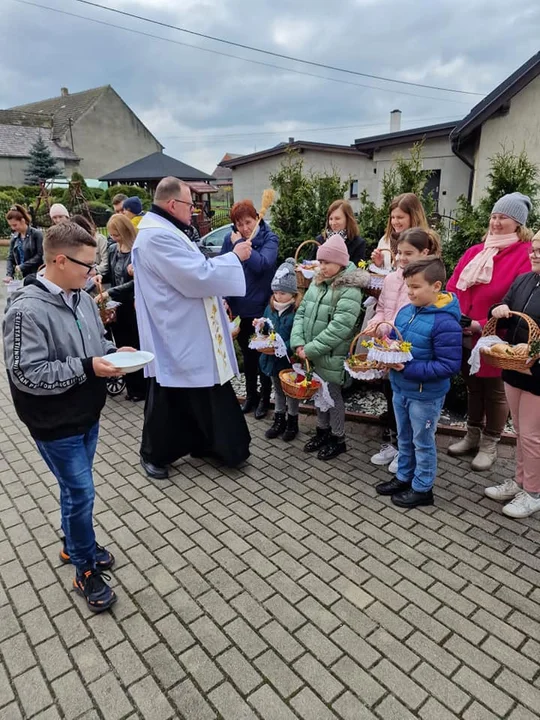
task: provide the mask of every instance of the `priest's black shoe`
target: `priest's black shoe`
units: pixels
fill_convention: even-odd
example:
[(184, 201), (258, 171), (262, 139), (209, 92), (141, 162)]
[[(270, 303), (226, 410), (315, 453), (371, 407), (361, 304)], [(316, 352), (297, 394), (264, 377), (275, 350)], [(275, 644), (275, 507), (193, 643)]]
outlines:
[(289, 442), (293, 440), (297, 435), (299, 431), (298, 420), (298, 415), (293, 416), (289, 415), (287, 417), (286, 427), (285, 431), (283, 435), (283, 441)]
[(154, 464), (146, 461), (141, 457), (140, 460), (141, 465), (145, 471), (148, 476), (154, 479), (160, 480), (164, 480), (168, 479), (168, 469), (165, 467), (161, 467)]
[(274, 439), (283, 434), (287, 426), (286, 420), (284, 412), (276, 412), (274, 416), (274, 420), (272, 426), (265, 432), (265, 437), (269, 439)]
[(253, 411), (257, 407), (259, 399), (257, 394), (253, 395), (254, 394), (247, 394), (244, 402), (241, 409), (244, 414), (247, 414)]
[(338, 456), (347, 450), (344, 436), (340, 437), (331, 434), (328, 441), (319, 451), (317, 456), (319, 460), (328, 461)]
[(411, 488), (411, 482), (403, 482), (399, 481), (396, 477), (389, 481), (380, 483), (375, 487), (376, 491), (379, 495), (389, 496), (396, 493), (400, 493)]
[(434, 502), (432, 489), (426, 492), (418, 492), (411, 488), (402, 492), (392, 495), (391, 499), (392, 503), (399, 507), (406, 508), (410, 508), (433, 505)]
[(316, 434), (306, 443), (304, 447), (304, 451), (309, 453), (314, 452), (321, 449), (329, 440), (331, 434), (330, 429), (326, 429), (316, 428)]
[(265, 418), (270, 408), (270, 398), (263, 395), (260, 400), (255, 410), (254, 417), (258, 420)]

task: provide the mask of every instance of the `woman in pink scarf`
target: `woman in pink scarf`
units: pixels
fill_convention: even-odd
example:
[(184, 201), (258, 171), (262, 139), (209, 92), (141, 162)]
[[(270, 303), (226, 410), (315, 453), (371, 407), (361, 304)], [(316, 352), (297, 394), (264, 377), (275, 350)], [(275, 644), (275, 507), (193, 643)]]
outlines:
[(470, 376), (468, 361), (470, 351), (477, 341), (487, 320), (490, 307), (501, 302), (516, 277), (531, 270), (530, 254), (531, 246), (530, 241), (532, 234), (525, 226), (531, 206), (530, 198), (520, 193), (516, 192), (504, 196), (496, 202), (491, 213), (489, 229), (483, 242), (468, 249), (457, 265), (446, 289), (457, 294), (463, 316), (464, 332), (464, 350), (462, 372), (467, 385), (468, 405), (467, 435), (461, 440), (448, 448), (449, 455), (461, 456), (474, 451), (475, 455), (471, 465), (473, 471), (489, 470), (497, 458), (497, 446), (508, 417), (508, 411), (501, 371), (483, 363), (477, 375)]

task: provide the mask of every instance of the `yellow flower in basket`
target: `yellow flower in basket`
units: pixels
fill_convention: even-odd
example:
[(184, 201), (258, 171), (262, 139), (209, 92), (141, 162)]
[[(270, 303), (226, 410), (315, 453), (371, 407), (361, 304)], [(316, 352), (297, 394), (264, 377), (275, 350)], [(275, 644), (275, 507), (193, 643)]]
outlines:
[(403, 341), (400, 345), (400, 348), (401, 352), (410, 352), (412, 348), (412, 343), (407, 341)]

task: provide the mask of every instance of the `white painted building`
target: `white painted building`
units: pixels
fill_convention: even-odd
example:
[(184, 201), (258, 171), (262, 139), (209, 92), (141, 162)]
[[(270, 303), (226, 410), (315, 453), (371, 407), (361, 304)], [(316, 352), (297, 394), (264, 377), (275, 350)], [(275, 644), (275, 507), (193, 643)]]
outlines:
[(452, 150), (470, 164), (474, 172), (471, 193), (473, 203), (478, 201), (487, 185), (490, 159), (504, 147), (517, 153), (524, 150), (530, 160), (540, 166), (540, 53), (537, 53), (506, 79), (479, 103), (471, 111), (457, 126), (451, 134)]
[(414, 143), (423, 141), (423, 168), (432, 172), (426, 189), (433, 194), (439, 214), (449, 215), (455, 210), (458, 197), (463, 194), (474, 202), (479, 200), (488, 182), (490, 158), (503, 147), (519, 152), (524, 148), (530, 160), (540, 165), (540, 54), (538, 52), (474, 107), (463, 120), (400, 131), (401, 111), (391, 111), (390, 133), (358, 139), (350, 146), (335, 145), (290, 140), (267, 150), (235, 158), (222, 164), (233, 170), (233, 187), (235, 199), (250, 198), (257, 207), (263, 189), (270, 186), (270, 175), (277, 171), (288, 149), (297, 150), (304, 160), (306, 170), (322, 171), (336, 168), (343, 180), (347, 180), (349, 189), (344, 198), (350, 200), (356, 212), (360, 211), (358, 197), (365, 188), (373, 200), (381, 202), (381, 179), (399, 154), (407, 158)]
[(316, 172), (337, 172), (348, 187), (345, 197), (350, 200), (355, 211), (359, 211), (358, 191), (372, 182), (372, 164), (365, 154), (357, 151), (354, 147), (311, 142), (295, 141), (291, 137), (288, 143), (282, 143), (270, 149), (243, 156), (238, 156), (225, 162), (226, 167), (232, 168), (234, 199), (251, 199), (257, 208), (264, 189), (270, 187), (270, 177), (278, 171), (289, 150), (295, 150), (303, 160), (305, 173)]

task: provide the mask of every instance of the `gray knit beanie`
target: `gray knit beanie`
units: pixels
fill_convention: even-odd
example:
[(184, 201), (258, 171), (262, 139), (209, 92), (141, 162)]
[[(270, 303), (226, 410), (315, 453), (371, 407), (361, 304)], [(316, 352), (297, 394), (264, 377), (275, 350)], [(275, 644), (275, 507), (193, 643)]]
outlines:
[(280, 265), (275, 274), (271, 284), (271, 288), (273, 292), (282, 292), (294, 294), (298, 293), (297, 281), (295, 271), (295, 260), (292, 258), (287, 258), (284, 263)]
[(533, 206), (529, 197), (519, 192), (515, 192), (510, 194), (505, 195), (498, 200), (493, 207), (491, 214), (498, 213), (503, 214), (515, 220), (520, 225), (525, 225), (530, 211)]

